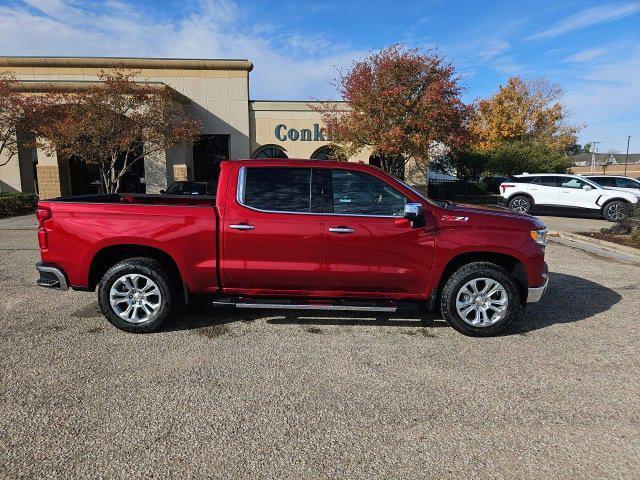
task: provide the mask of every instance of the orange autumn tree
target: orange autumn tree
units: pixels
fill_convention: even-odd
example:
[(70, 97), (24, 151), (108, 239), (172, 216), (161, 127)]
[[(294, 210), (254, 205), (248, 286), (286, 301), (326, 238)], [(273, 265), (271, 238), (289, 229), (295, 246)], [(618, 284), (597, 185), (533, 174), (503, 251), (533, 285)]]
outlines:
[(63, 157), (75, 157), (99, 166), (102, 191), (109, 193), (119, 192), (121, 178), (136, 162), (182, 144), (193, 142), (201, 132), (202, 126), (200, 121), (190, 115), (184, 106), (175, 101), (173, 91), (165, 85), (134, 82), (135, 72), (122, 70), (110, 71), (100, 74), (101, 81), (81, 91), (47, 93), (42, 100), (35, 117), (37, 132), (43, 148)]
[(487, 151), (509, 142), (536, 142), (555, 150), (564, 152), (576, 142), (576, 135), (580, 127), (566, 125), (567, 114), (563, 104), (559, 101), (563, 93), (559, 86), (540, 79), (527, 82), (516, 76), (510, 78), (506, 85), (500, 87), (497, 93), (491, 97), (476, 102), (470, 128), (478, 148)]
[(380, 160), (381, 166), (385, 171), (400, 176), (406, 162), (412, 159), (427, 167), (430, 151), (435, 144), (442, 144), (454, 148), (466, 141), (467, 133), (466, 127), (470, 109), (461, 100), (460, 79), (453, 66), (436, 54), (415, 49), (407, 49), (401, 44), (393, 45), (354, 64), (348, 72), (341, 74), (336, 84), (349, 108), (336, 108), (330, 104), (312, 107), (320, 112), (333, 141), (350, 156), (368, 147)]

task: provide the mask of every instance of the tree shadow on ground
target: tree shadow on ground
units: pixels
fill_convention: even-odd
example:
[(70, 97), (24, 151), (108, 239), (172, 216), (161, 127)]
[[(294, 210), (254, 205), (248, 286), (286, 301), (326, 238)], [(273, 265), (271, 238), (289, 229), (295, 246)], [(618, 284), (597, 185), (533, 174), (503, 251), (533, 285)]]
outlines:
[[(448, 326), (441, 318), (439, 314), (430, 314), (426, 312), (406, 313), (377, 313), (338, 311), (333, 312), (305, 310), (304, 311), (269, 309), (239, 309), (224, 307), (214, 307), (200, 300), (197, 304), (177, 308), (161, 331), (166, 332), (220, 326), (237, 322), (248, 322), (266, 318), (267, 323), (275, 325), (326, 326), (361, 326), (435, 328)], [(558, 324), (574, 323), (591, 317), (609, 309), (621, 300), (621, 295), (605, 286), (576, 276), (559, 273), (551, 273), (548, 288), (540, 302), (528, 306), (524, 320), (510, 327), (503, 335), (522, 334)]]

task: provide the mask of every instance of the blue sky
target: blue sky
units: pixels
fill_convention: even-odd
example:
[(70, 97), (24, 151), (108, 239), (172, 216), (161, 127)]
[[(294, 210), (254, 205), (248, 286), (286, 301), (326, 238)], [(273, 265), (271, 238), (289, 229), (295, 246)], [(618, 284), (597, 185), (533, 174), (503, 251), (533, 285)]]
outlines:
[(249, 58), (256, 66), (251, 75), (251, 97), (255, 99), (299, 99), (336, 98), (336, 92), (330, 83), (339, 68), (347, 68), (352, 61), (395, 42), (403, 42), (409, 47), (434, 48), (454, 63), (462, 77), (467, 101), (492, 94), (511, 74), (531, 78), (543, 77), (562, 85), (572, 122), (586, 125), (580, 135), (580, 141), (600, 140), (600, 151), (625, 150), (627, 135), (632, 135), (631, 152), (640, 152), (640, 1), (507, 1), (503, 2), (430, 0), (426, 1), (290, 1), (224, 0), (154, 1), (0, 0), (0, 55), (56, 55), (147, 56), (201, 58)]

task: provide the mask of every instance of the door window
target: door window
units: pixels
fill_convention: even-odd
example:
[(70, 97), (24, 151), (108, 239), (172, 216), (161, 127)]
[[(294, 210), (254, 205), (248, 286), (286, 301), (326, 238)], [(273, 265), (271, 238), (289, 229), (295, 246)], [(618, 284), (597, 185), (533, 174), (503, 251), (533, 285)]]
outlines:
[(561, 179), (562, 183), (561, 184), (562, 188), (582, 189), (583, 187), (587, 185), (591, 186), (591, 185), (584, 181), (576, 178), (572, 178), (566, 177)]
[(328, 207), (327, 213), (347, 215), (388, 216), (404, 216), (404, 207), (407, 201), (405, 196), (389, 185), (373, 176), (364, 173), (344, 170), (331, 170), (331, 201)]
[(610, 187), (615, 186), (614, 183), (614, 178), (612, 177), (599, 177), (595, 178), (590, 178), (591, 180), (600, 185), (606, 187)]
[(623, 178), (617, 178), (615, 179), (616, 185), (616, 187), (623, 188), (629, 188), (640, 189), (640, 182), (631, 179)]
[(239, 200), (241, 204), (261, 210), (276, 212), (307, 213), (311, 212), (311, 168), (285, 168), (251, 167), (244, 169), (244, 182), (240, 181)]

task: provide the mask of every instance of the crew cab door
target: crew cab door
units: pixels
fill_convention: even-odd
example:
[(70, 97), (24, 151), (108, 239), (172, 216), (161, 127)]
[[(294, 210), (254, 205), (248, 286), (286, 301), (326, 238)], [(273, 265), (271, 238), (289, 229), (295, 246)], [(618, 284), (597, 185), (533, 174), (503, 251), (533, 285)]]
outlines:
[(425, 290), (433, 257), (434, 237), (434, 221), (429, 211), (425, 211), (428, 227), (414, 228), (403, 217), (407, 196), (381, 178), (363, 172), (339, 169), (326, 169), (324, 186), (325, 238), (323, 276), (323, 291), (369, 296), (383, 294), (388, 297), (419, 294)]
[(560, 205), (581, 208), (599, 209), (600, 207), (596, 204), (596, 200), (603, 194), (603, 190), (595, 187), (581, 179), (570, 177), (560, 177)]
[[(257, 294), (307, 292), (320, 290), (322, 277), (323, 219), (321, 212), (320, 194), (312, 195), (313, 181), (311, 168), (260, 166), (250, 166), (237, 167), (230, 175), (228, 185), (237, 185), (237, 189), (228, 188), (225, 205), (221, 215), (222, 242), (220, 254), (222, 286), (227, 294)], [(312, 198), (318, 198), (317, 205), (312, 205)]]

